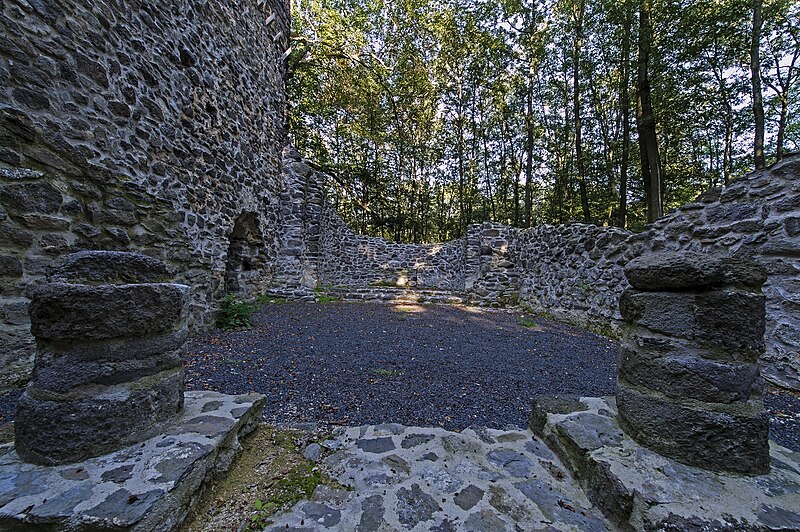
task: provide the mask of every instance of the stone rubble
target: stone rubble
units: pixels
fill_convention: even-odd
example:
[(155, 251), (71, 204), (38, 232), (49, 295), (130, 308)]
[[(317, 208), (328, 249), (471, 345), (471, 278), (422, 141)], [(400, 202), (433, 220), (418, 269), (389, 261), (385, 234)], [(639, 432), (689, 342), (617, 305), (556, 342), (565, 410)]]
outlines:
[(310, 501), (299, 502), (289, 513), (277, 516), (265, 530), (276, 532), (286, 530), (322, 531), (330, 530), (363, 532), (397, 530), (420, 531), (518, 531), (551, 530), (590, 532), (607, 530), (608, 525), (603, 517), (590, 503), (556, 456), (527, 430), (496, 430), (481, 428), (467, 429), (459, 433), (436, 428), (408, 427), (396, 424), (343, 428), (336, 437), (323, 443), (328, 455), (319, 464), (348, 490), (319, 487)]

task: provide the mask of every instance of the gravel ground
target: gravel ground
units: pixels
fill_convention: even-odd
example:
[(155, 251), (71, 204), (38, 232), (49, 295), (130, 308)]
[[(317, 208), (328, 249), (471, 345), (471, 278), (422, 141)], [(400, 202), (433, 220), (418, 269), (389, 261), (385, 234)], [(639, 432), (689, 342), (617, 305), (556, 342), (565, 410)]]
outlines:
[[(501, 428), (526, 425), (532, 397), (540, 394), (613, 395), (617, 343), (599, 336), (543, 318), (526, 318), (523, 327), (520, 312), (482, 310), (452, 306), (394, 305), (359, 303), (289, 303), (266, 305), (255, 316), (252, 330), (232, 332), (214, 331), (194, 337), (189, 345), (186, 366), (188, 389), (210, 389), (228, 393), (260, 392), (266, 395), (265, 421), (278, 425), (312, 422), (353, 425), (388, 422), (459, 430), (474, 425)], [(771, 437), (780, 444), (800, 452), (800, 398), (770, 388), (764, 399), (770, 414)], [(0, 421), (10, 421), (19, 392), (0, 395)]]
[(520, 326), (518, 313), (478, 310), (452, 306), (393, 305), (358, 303), (336, 303), (322, 304), (288, 303), (267, 305), (254, 319), (255, 327), (248, 331), (228, 333), (216, 331), (195, 339), (188, 348), (187, 381), (190, 388), (208, 388), (233, 393), (255, 390), (268, 396), (265, 411), (266, 422), (277, 424), (311, 422), (356, 425), (396, 422), (407, 425), (438, 426), (451, 430), (476, 425), (493, 427), (526, 426), (532, 395), (550, 393), (605, 395), (614, 393), (616, 347), (613, 341), (550, 321), (537, 319), (533, 327)]

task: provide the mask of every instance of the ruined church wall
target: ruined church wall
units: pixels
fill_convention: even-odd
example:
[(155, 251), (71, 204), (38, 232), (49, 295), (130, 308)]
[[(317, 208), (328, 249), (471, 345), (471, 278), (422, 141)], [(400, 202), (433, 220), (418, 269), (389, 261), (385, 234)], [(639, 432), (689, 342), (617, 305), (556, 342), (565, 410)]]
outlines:
[(358, 234), (349, 228), (330, 204), (323, 206), (320, 242), (321, 254), (320, 258), (319, 275), (321, 286), (365, 287), (376, 286), (400, 286), (440, 290), (463, 291), (466, 237), (439, 244), (406, 244)]
[[(27, 311), (26, 287), (42, 278), (48, 266), (60, 255), (86, 249), (136, 250), (161, 258), (177, 270), (177, 280), (191, 285), (191, 320), (196, 327), (208, 322), (214, 301), (230, 285), (241, 272), (245, 291), (269, 282), (275, 266), (281, 157), (285, 134), (285, 69), (282, 55), (288, 46), (289, 6), (281, 0), (234, 0), (227, 2), (108, 0), (8, 0), (0, 4), (0, 336), (0, 388), (24, 381), (30, 375), (32, 348)], [(236, 219), (246, 221), (238, 230), (236, 261), (227, 256)]]
[(766, 351), (761, 360), (762, 373), (768, 381), (800, 391), (800, 252), (800, 156), (794, 155), (769, 169), (740, 177), (729, 186), (704, 193), (695, 201), (659, 219), (644, 232), (635, 234), (616, 228), (604, 228), (582, 224), (537, 227), (520, 231), (513, 247), (512, 256), (520, 275), (520, 302), (534, 310), (591, 327), (615, 329), (619, 321), (619, 295), (629, 286), (622, 270), (626, 263), (649, 250), (656, 251), (667, 249), (700, 251), (723, 250), (730, 254), (750, 256), (765, 267), (769, 279), (762, 289), (767, 298), (766, 321)]
[(578, 223), (559, 225), (544, 225), (520, 230), (512, 249), (512, 258), (519, 272), (519, 302), (526, 308), (585, 326), (602, 330), (615, 329), (621, 319), (618, 304), (621, 293), (628, 286), (623, 271), (624, 266), (637, 252), (626, 242), (632, 233), (622, 229)]
[(770, 169), (741, 177), (723, 190), (708, 191), (695, 201), (662, 218), (637, 235), (623, 229), (576, 223), (520, 229), (489, 222), (470, 226), (464, 238), (442, 244), (408, 245), (354, 233), (322, 198), (322, 185), (328, 177), (295, 156), (296, 160), (288, 168), (301, 169), (302, 179), (286, 179), (287, 184), (297, 180), (294, 192), (283, 194), (295, 203), (285, 207), (295, 222), (286, 246), (292, 264), (288, 278), (305, 275), (305, 288), (332, 286), (359, 288), (395, 284), (401, 276), (411, 282), (407, 286), (462, 292), (466, 299), (481, 305), (503, 306), (519, 302), (523, 307), (598, 330), (615, 332), (620, 324), (619, 298), (628, 285), (623, 269), (629, 261), (649, 250), (675, 249), (700, 250), (722, 249), (732, 254), (749, 254), (766, 267), (770, 277), (762, 289), (767, 297), (767, 350), (761, 361), (766, 378), (785, 387), (800, 389), (800, 285), (797, 280), (800, 269), (800, 156), (796, 155)]

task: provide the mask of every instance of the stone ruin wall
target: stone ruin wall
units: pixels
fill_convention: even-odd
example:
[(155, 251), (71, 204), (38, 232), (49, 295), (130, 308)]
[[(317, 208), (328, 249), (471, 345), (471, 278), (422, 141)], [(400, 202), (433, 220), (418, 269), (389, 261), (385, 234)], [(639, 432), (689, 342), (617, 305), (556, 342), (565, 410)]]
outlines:
[(557, 318), (600, 330), (615, 329), (621, 318), (618, 307), (619, 298), (627, 285), (622, 267), (637, 253), (627, 242), (632, 234), (625, 230), (613, 227), (600, 227), (587, 224), (575, 223), (554, 226), (546, 225), (520, 230), (513, 247), (512, 255), (520, 276), (519, 300), (522, 305), (540, 313), (550, 314)]
[[(797, 277), (800, 270), (800, 156), (795, 155), (770, 169), (742, 177), (727, 188), (706, 193), (637, 234), (622, 229), (577, 223), (521, 229), (490, 223), (470, 226), (464, 238), (441, 244), (403, 244), (360, 235), (351, 230), (324, 200), (322, 189), (327, 178), (293, 152), (287, 180), (304, 193), (284, 191), (284, 198), (294, 197), (294, 203), (284, 206), (285, 212), (295, 212), (290, 251), (294, 262), (282, 285), (300, 287), (298, 272), (304, 274), (303, 290), (327, 286), (363, 287), (394, 284), (400, 274), (413, 281), (411, 287), (462, 292), (467, 300), (487, 306), (502, 306), (516, 302), (531, 310), (603, 331), (616, 331), (620, 323), (619, 298), (628, 285), (623, 266), (648, 250), (681, 249), (699, 251), (724, 250), (730, 253), (751, 255), (768, 270), (769, 279), (762, 289), (767, 297), (767, 350), (761, 361), (765, 378), (787, 388), (800, 389), (800, 282)], [(311, 189), (311, 209), (303, 206)]]
[(360, 235), (350, 229), (329, 204), (323, 209), (319, 284), (327, 286), (368, 287), (399, 287), (460, 291), (464, 290), (464, 264), (466, 239), (462, 238), (439, 244), (406, 244), (375, 237)]
[(288, 46), (289, 6), (282, 0), (233, 0), (229, 2), (85, 0), (6, 0), (0, 4), (0, 292), (0, 388), (27, 380), (32, 364), (32, 341), (27, 311), (26, 287), (39, 280), (56, 256), (87, 249), (139, 250), (164, 260), (179, 272), (178, 281), (191, 285), (191, 322), (198, 327), (210, 320), (208, 310), (224, 290), (253, 291), (270, 281), (274, 268), (279, 209), (281, 154), (285, 136), (284, 52)]

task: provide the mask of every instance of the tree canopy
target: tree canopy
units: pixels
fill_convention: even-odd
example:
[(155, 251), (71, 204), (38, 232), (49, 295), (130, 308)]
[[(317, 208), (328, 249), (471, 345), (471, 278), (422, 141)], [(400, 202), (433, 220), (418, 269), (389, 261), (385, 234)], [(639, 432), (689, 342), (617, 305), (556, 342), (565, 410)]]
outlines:
[(328, 194), (345, 220), (358, 231), (403, 241), (441, 241), (462, 235), (468, 224), (489, 220), (519, 226), (580, 221), (638, 229), (664, 211), (688, 202), (705, 189), (727, 183), (734, 176), (759, 166), (759, 131), (763, 131), (763, 159), (767, 165), (800, 146), (800, 2), (789, 0), (545, 0), (295, 0), (293, 7), (293, 48), (290, 57), (290, 131), (295, 147), (334, 177)]

